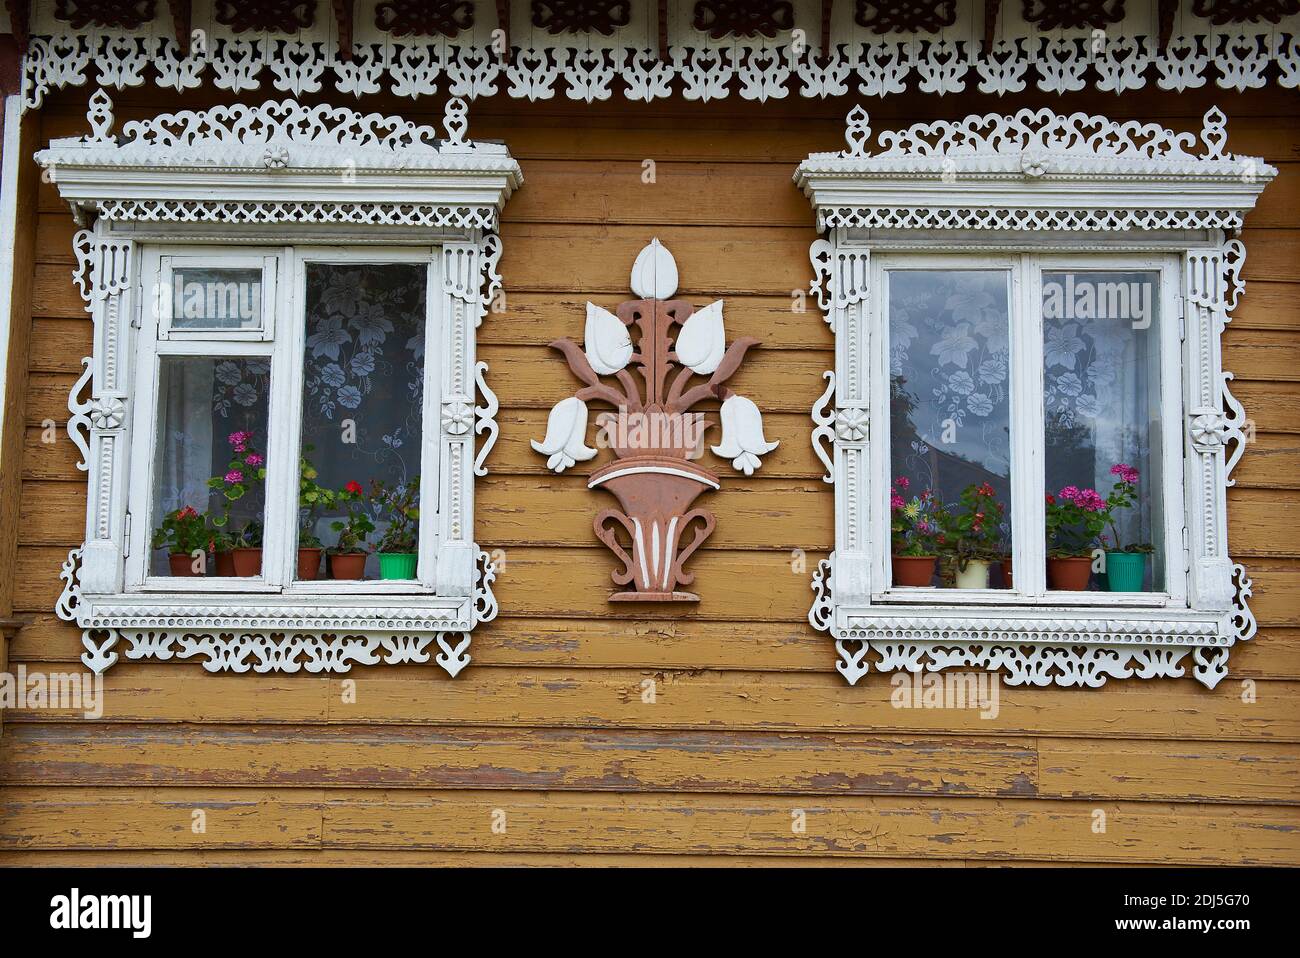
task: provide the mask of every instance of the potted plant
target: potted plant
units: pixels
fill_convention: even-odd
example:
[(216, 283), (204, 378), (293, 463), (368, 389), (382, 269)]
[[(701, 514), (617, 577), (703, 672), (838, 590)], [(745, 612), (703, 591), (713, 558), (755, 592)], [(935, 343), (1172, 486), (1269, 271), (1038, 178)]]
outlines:
[[(223, 475), (210, 478), (207, 484), (211, 490), (220, 490), (223, 498), (221, 515), (211, 521), (215, 530), (211, 543), (216, 559), (216, 576), (259, 576), (261, 572), (261, 527), (256, 521), (251, 522), (237, 535), (232, 535), (228, 530), (231, 517), (231, 504), (243, 498), (256, 483), (265, 481), (266, 475), (265, 459), (252, 445), (254, 434), (248, 431), (235, 431), (227, 437), (232, 450), (230, 461)], [(243, 558), (238, 557), (242, 549)]]
[(1093, 489), (1080, 489), (1073, 485), (1067, 485), (1054, 496), (1049, 493), (1046, 497), (1047, 574), (1049, 589), (1069, 591), (1083, 591), (1088, 589), (1092, 568), (1091, 551), (1101, 532), (1105, 521), (1105, 500)]
[(1004, 512), (1004, 505), (997, 501), (995, 491), (989, 483), (967, 485), (959, 497), (960, 510), (943, 512), (943, 532), (946, 542), (946, 548), (952, 552), (955, 563), (955, 587), (965, 589), (981, 589), (989, 587), (989, 573), (992, 562), (1002, 556), (1000, 528)]
[(407, 580), (415, 578), (417, 566), (418, 521), (419, 517), (419, 476), (404, 485), (389, 486), (377, 480), (372, 483), (372, 499), (382, 507), (389, 523), (376, 548), (379, 560), (380, 578), (384, 580)]
[[(304, 455), (300, 459), (299, 523), (296, 579), (301, 580), (316, 580), (319, 576), (324, 548), (315, 531), (317, 513), (320, 508), (333, 509), (336, 499), (336, 493), (317, 484), (318, 472), (311, 461)], [(314, 447), (308, 444), (304, 449), (304, 453), (312, 452)]]
[[(1113, 592), (1133, 592), (1142, 591), (1146, 572), (1146, 557), (1154, 550), (1150, 543), (1132, 543), (1124, 546), (1114, 519), (1119, 509), (1133, 508), (1139, 474), (1134, 467), (1122, 462), (1111, 467), (1110, 474), (1117, 478), (1107, 499), (1104, 511), (1105, 520), (1111, 531), (1110, 547), (1106, 549), (1106, 565), (1108, 589)], [(1108, 537), (1102, 536), (1103, 543)]]
[(937, 557), (937, 545), (936, 536), (938, 532), (937, 508), (933, 494), (929, 489), (908, 501), (903, 496), (911, 483), (906, 477), (896, 477), (891, 492), (891, 553), (892, 581), (894, 586), (929, 586), (933, 579)]
[[(220, 528), (216, 528), (218, 520), (214, 520), (211, 535), (209, 541), (209, 549), (214, 555), (214, 575), (222, 577), (232, 577), (236, 575), (233, 552), (235, 545), (235, 536)], [(228, 515), (221, 520), (224, 525), (228, 520)]]
[(333, 521), (330, 526), (338, 535), (336, 544), (328, 550), (328, 561), (331, 577), (335, 579), (363, 579), (367, 554), (365, 547), (366, 537), (376, 529), (366, 509), (367, 501), (363, 488), (358, 482), (352, 481), (335, 494), (335, 501), (343, 509), (344, 517)]
[(168, 549), (170, 574), (174, 576), (196, 576), (205, 574), (207, 546), (210, 538), (210, 530), (206, 516), (188, 505), (167, 514), (153, 534), (151, 541), (153, 549)]
[(235, 575), (239, 577), (254, 577), (260, 575), (262, 570), (262, 537), (263, 533), (261, 524), (255, 521), (249, 521), (234, 539), (232, 552)]

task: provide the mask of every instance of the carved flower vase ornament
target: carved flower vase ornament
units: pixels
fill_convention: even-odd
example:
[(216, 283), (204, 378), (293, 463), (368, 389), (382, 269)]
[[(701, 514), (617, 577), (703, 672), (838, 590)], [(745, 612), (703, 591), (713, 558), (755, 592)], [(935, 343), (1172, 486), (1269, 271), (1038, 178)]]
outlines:
[(761, 414), (753, 402), (724, 386), (758, 340), (745, 336), (726, 346), (722, 300), (699, 309), (675, 296), (679, 274), (673, 256), (655, 239), (641, 251), (634, 264), (630, 284), (638, 299), (619, 304), (615, 313), (588, 302), (583, 348), (566, 337), (550, 344), (564, 355), (572, 372), (586, 385), (551, 409), (544, 440), (531, 443), (557, 473), (598, 453), (586, 444), (589, 401), (601, 401), (616, 410), (598, 417), (603, 445), (611, 447), (615, 460), (591, 474), (587, 487), (608, 490), (620, 507), (604, 509), (595, 516), (594, 531), (623, 564), (612, 576), (615, 585), (632, 587), (612, 595), (609, 601), (698, 601), (699, 596), (681, 589), (695, 578), (682, 567), (716, 527), (713, 513), (693, 506), (700, 494), (720, 488), (717, 476), (693, 462), (704, 450), (705, 414), (692, 408), (710, 399), (720, 399), (721, 439), (711, 450), (748, 476), (760, 467), (760, 458), (779, 444), (764, 439)]

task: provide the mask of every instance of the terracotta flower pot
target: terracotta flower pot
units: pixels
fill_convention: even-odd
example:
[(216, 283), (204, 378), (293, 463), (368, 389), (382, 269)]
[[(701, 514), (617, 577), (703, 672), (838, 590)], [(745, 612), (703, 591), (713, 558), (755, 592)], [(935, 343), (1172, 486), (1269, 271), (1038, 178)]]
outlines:
[[(623, 510), (605, 509), (594, 518), (595, 535), (623, 562), (624, 568), (613, 573), (614, 582), (619, 585), (634, 584), (634, 591), (622, 591), (610, 596), (610, 601), (699, 601), (698, 595), (677, 589), (680, 584), (690, 585), (694, 576), (683, 571), (683, 564), (712, 531), (716, 521), (710, 512), (690, 507), (700, 494), (720, 487), (717, 477), (684, 459), (651, 456), (623, 458), (594, 472), (588, 482), (589, 488), (604, 488), (615, 495)], [(630, 556), (606, 523), (612, 520), (623, 527), (632, 545)], [(698, 519), (701, 523), (684, 549), (680, 542), (688, 527)]]
[(331, 577), (337, 580), (358, 580), (363, 578), (367, 557), (367, 553), (359, 553), (332, 554), (328, 556), (328, 561)]
[(1047, 563), (1048, 584), (1050, 589), (1066, 591), (1087, 591), (1091, 576), (1092, 557), (1068, 557), (1048, 558)]
[(892, 569), (892, 581), (894, 586), (904, 586), (923, 587), (930, 586), (934, 575), (937, 556), (903, 556), (895, 555), (891, 557)]
[(234, 574), (239, 577), (254, 577), (260, 575), (262, 570), (262, 551), (260, 547), (255, 548), (241, 547), (233, 550)]
[(298, 548), (296, 579), (301, 580), (315, 580), (319, 578), (323, 548)]
[(215, 554), (215, 567), (214, 574), (217, 576), (232, 577), (237, 574), (235, 569), (234, 556), (232, 551), (220, 551)]
[(1004, 582), (1003, 587), (1009, 589), (1013, 588), (1013, 571), (1011, 558), (1003, 558), (1000, 563)]
[(202, 574), (194, 569), (196, 558), (187, 553), (169, 554), (168, 559), (171, 576), (197, 576)]

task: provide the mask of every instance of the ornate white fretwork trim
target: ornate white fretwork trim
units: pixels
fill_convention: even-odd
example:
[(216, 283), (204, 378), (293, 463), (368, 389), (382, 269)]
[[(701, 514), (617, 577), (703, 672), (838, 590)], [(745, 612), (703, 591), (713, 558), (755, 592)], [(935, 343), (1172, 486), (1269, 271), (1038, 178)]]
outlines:
[(403, 119), (324, 105), (308, 106), (289, 100), (179, 112), (124, 124), (121, 134), (112, 134), (112, 103), (101, 88), (92, 95), (88, 119), (93, 128), (90, 136), (59, 139), (37, 154), (77, 216), (84, 220), (88, 211), (105, 220), (153, 223), (312, 224), (382, 227), (448, 228), (465, 231), (495, 229), (499, 209), (523, 180), (518, 165), (503, 145), (464, 140), (463, 113), (449, 113), (447, 135)]
[(1059, 94), (1088, 88), (1118, 94), (1148, 87), (1179, 92), (1208, 85), (1240, 92), (1274, 82), (1285, 89), (1300, 86), (1300, 31), (1293, 16), (1277, 26), (1246, 24), (1219, 29), (1186, 13), (1179, 32), (1163, 47), (1146, 23), (1124, 23), (1090, 36), (1086, 31), (1044, 33), (1020, 18), (1019, 5), (1002, 4), (1000, 36), (987, 51), (967, 25), (938, 36), (880, 37), (860, 29), (834, 28), (830, 56), (784, 31), (769, 41), (760, 37), (713, 42), (694, 30), (672, 36), (665, 60), (639, 36), (626, 43), (591, 35), (537, 39), (530, 45), (515, 45), (504, 58), (489, 40), (437, 41), (381, 36), (381, 42), (354, 42), (350, 60), (340, 58), (333, 38), (224, 35), (214, 28), (206, 44), (184, 56), (171, 36), (142, 36), (124, 31), (64, 32), (66, 25), (51, 21), (50, 32), (34, 37), (23, 65), (22, 91), (24, 108), (38, 108), (49, 91), (91, 83), (119, 89), (148, 83), (177, 92), (207, 86), (235, 93), (264, 87), (296, 97), (325, 90), (358, 97), (383, 92), (410, 98), (446, 93), (468, 99), (499, 94), (534, 101), (559, 97), (594, 103), (620, 92), (627, 100), (648, 102), (678, 94), (689, 101), (711, 101), (735, 95), (747, 100), (840, 96), (851, 92), (881, 98), (912, 91), (938, 95), (968, 91), (1004, 96), (1034, 90)]
[[(918, 124), (872, 137), (867, 113), (859, 107), (849, 113), (844, 151), (811, 155), (794, 176), (815, 206), (824, 235), (809, 248), (814, 274), (811, 292), (837, 339), (836, 367), (812, 411), (814, 448), (836, 485), (836, 550), (814, 573), (809, 622), (836, 638), (839, 671), (852, 683), (866, 673), (873, 649), (881, 671), (975, 667), (1005, 671), (1013, 684), (1101, 685), (1108, 677), (1182, 676), (1182, 660), (1192, 652), (1192, 676), (1211, 688), (1226, 675), (1229, 648), (1254, 636), (1256, 625), (1247, 603), (1252, 587), (1243, 567), (1232, 563), (1227, 551), (1226, 488), (1246, 443), (1246, 414), (1227, 386), (1233, 377), (1221, 367), (1221, 334), (1243, 289), (1244, 245), (1230, 237), (1277, 171), (1259, 159), (1225, 154), (1226, 119), (1217, 108), (1207, 112), (1199, 137), (1148, 124), (1037, 109)], [(1131, 230), (1183, 253), (1183, 387), (1185, 436), (1187, 608), (1096, 607), (1078, 608), (943, 606), (909, 607), (878, 602), (872, 584), (874, 555), (864, 543), (867, 520), (864, 448), (870, 425), (865, 320), (874, 235), (865, 229), (889, 229), (891, 239), (920, 239), (964, 249), (983, 243), (993, 230), (1011, 248), (1034, 248), (1033, 234), (1049, 230), (1067, 237), (1075, 247), (1116, 251), (1125, 247), (1103, 234)]]
[(486, 551), (477, 550), (474, 593), (463, 608), (440, 618), (405, 613), (391, 603), (375, 606), (368, 617), (352, 605), (333, 617), (323, 614), (319, 605), (299, 606), (288, 616), (284, 607), (253, 609), (241, 604), (195, 608), (189, 602), (177, 601), (168, 606), (141, 606), (131, 611), (107, 609), (81, 594), (77, 574), (82, 550), (73, 549), (60, 572), (65, 587), (54, 609), (60, 618), (83, 626), (83, 664), (100, 674), (119, 660), (118, 644), (124, 640), (126, 659), (163, 661), (201, 657), (206, 671), (219, 672), (347, 673), (353, 665), (428, 663), (430, 646), (436, 642), (434, 662), (454, 678), (470, 661), (470, 629), (496, 617), (498, 607), (491, 585), (496, 576), (495, 566)]

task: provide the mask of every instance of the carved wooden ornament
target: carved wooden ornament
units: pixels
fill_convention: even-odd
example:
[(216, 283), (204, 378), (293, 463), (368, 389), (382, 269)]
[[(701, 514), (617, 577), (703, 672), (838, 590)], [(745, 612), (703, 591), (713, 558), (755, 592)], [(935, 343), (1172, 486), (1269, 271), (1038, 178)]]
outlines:
[[(700, 309), (674, 297), (678, 284), (677, 264), (656, 238), (639, 253), (632, 270), (631, 287), (638, 298), (619, 305), (615, 313), (588, 302), (583, 348), (566, 337), (549, 344), (564, 354), (571, 370), (585, 385), (550, 410), (545, 439), (531, 443), (556, 473), (597, 456), (597, 449), (586, 445), (589, 401), (599, 400), (615, 408), (598, 416), (598, 445), (612, 448), (615, 460), (592, 473), (587, 487), (605, 489), (617, 498), (620, 508), (606, 508), (595, 516), (594, 531), (624, 565), (612, 575), (615, 585), (633, 587), (613, 594), (609, 601), (698, 601), (699, 595), (678, 589), (694, 581), (682, 566), (711, 533), (717, 521), (710, 511), (692, 506), (700, 494), (719, 489), (719, 478), (694, 462), (704, 452), (705, 413), (691, 411), (693, 406), (713, 398), (721, 400), (721, 441), (710, 449), (748, 476), (760, 467), (760, 458), (779, 444), (765, 440), (760, 412), (753, 402), (724, 386), (759, 340), (742, 336), (727, 348), (721, 299)], [(628, 366), (637, 370), (641, 383), (636, 382)]]

